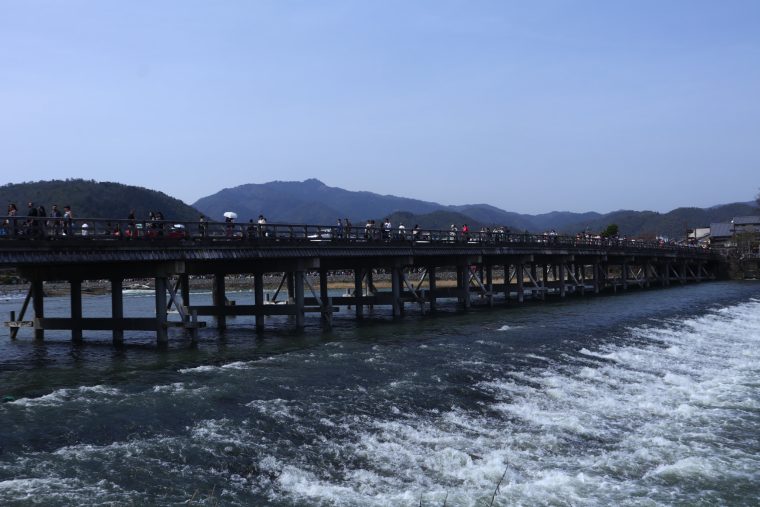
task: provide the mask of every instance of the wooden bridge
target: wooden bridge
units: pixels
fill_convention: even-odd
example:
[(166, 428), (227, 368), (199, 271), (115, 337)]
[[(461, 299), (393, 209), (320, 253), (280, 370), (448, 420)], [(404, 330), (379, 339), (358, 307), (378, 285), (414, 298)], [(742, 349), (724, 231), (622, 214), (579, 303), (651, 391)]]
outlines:
[[(306, 313), (319, 312), (323, 326), (331, 326), (333, 313), (348, 306), (361, 319), (367, 307), (388, 305), (394, 317), (402, 317), (406, 304), (416, 304), (425, 312), (434, 312), (440, 299), (455, 299), (464, 310), (472, 305), (518, 304), (526, 300), (594, 294), (715, 279), (724, 264), (721, 256), (706, 249), (642, 241), (509, 233), (500, 230), (464, 233), (459, 231), (379, 229), (370, 228), (277, 224), (142, 221), (79, 219), (74, 223), (50, 218), (32, 219), (8, 217), (0, 232), (0, 268), (15, 268), (31, 285), (19, 313), (12, 312), (6, 324), (15, 339), (20, 328), (32, 328), (36, 339), (43, 339), (45, 330), (70, 330), (73, 341), (81, 341), (85, 330), (111, 330), (114, 344), (123, 344), (125, 331), (155, 331), (159, 345), (168, 342), (168, 327), (181, 327), (195, 336), (196, 329), (206, 324), (198, 316), (213, 316), (217, 327), (223, 329), (229, 316), (254, 315), (256, 331), (264, 330), (268, 315), (292, 315), (295, 327), (304, 327)], [(124, 280), (151, 277), (155, 283), (155, 313), (141, 318), (125, 318), (123, 310)], [(82, 317), (82, 282), (86, 280), (110, 280), (112, 314), (96, 318)], [(44, 286), (47, 281), (64, 281), (70, 284), (70, 317), (45, 318)], [(252, 275), (253, 301), (249, 304), (230, 304), (226, 297), (225, 275)], [(194, 305), (191, 300), (191, 283), (200, 275), (213, 277), (212, 305)], [(328, 285), (335, 272), (352, 273), (353, 289), (338, 298), (328, 296)], [(281, 284), (272, 298), (265, 298), (264, 274), (281, 275)], [(390, 277), (390, 289), (378, 290), (375, 282), (379, 273)], [(180, 320), (169, 320), (168, 309), (176, 308)], [(454, 281), (446, 288), (441, 280), (444, 273)], [(30, 302), (33, 318), (25, 321)]]

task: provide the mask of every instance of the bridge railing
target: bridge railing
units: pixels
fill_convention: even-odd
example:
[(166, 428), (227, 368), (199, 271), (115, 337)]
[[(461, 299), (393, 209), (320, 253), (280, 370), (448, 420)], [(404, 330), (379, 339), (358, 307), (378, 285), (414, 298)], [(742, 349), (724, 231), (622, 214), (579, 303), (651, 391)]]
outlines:
[(34, 240), (77, 241), (150, 241), (157, 244), (173, 244), (179, 241), (210, 242), (254, 242), (261, 243), (306, 242), (313, 244), (342, 244), (371, 243), (459, 245), (492, 245), (564, 247), (621, 247), (632, 250), (659, 249), (695, 251), (703, 248), (639, 239), (615, 239), (586, 236), (572, 236), (507, 232), (500, 229), (477, 231), (443, 230), (412, 228), (347, 227), (299, 224), (259, 224), (255, 222), (241, 222), (146, 220), (79, 218), (68, 220), (64, 218), (0, 216), (0, 242)]

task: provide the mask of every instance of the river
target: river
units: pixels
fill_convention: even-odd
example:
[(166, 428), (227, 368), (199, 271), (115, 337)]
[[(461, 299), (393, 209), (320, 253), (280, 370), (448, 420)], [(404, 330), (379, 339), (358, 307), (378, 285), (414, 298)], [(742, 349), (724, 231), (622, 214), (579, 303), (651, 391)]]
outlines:
[[(212, 326), (201, 330), (197, 345), (173, 330), (169, 350), (156, 351), (152, 334), (127, 334), (125, 349), (113, 350), (108, 334), (85, 333), (86, 345), (72, 346), (65, 334), (48, 332), (44, 343), (36, 343), (27, 329), (16, 342), (0, 336), (0, 432), (0, 505), (101, 505), (456, 506), (529, 505), (758, 505), (760, 494), (760, 282), (715, 282), (665, 289), (462, 312), (445, 303), (436, 317), (419, 315), (413, 307), (399, 323), (381, 310), (359, 323), (344, 308), (331, 331), (321, 331), (318, 316), (308, 316), (306, 331), (297, 334), (283, 317), (257, 338), (246, 318), (229, 319), (229, 328), (221, 337)], [(125, 316), (146, 315), (154, 299), (138, 292), (125, 295)], [(109, 314), (109, 296), (86, 296), (85, 315)], [(46, 315), (64, 315), (67, 297), (47, 298)], [(19, 294), (0, 296), (2, 316), (21, 307)], [(195, 294), (195, 304), (209, 295)]]

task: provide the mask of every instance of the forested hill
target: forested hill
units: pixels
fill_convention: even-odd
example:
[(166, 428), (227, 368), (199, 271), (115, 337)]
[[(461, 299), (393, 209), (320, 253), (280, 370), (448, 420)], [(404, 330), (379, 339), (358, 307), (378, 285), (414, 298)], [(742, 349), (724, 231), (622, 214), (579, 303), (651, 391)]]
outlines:
[(16, 203), (20, 215), (25, 216), (27, 212), (27, 204), (30, 200), (37, 205), (42, 204), (49, 215), (52, 204), (57, 204), (61, 212), (64, 205), (70, 205), (76, 217), (85, 218), (127, 218), (131, 209), (135, 209), (137, 218), (146, 217), (150, 211), (161, 211), (167, 220), (197, 220), (200, 213), (180, 200), (154, 190), (111, 182), (97, 182), (93, 180), (68, 179), (60, 180), (29, 182), (0, 186), (0, 215), (5, 215), (7, 204)]
[(750, 203), (736, 203), (704, 208), (679, 208), (666, 213), (647, 211), (622, 210), (604, 214), (593, 212), (580, 213), (557, 211), (536, 215), (521, 214), (504, 210), (488, 204), (473, 204), (448, 206), (426, 201), (389, 195), (382, 195), (364, 191), (352, 191), (328, 186), (315, 178), (304, 181), (276, 181), (260, 184), (248, 184), (222, 190), (197, 201), (194, 206), (214, 219), (220, 220), (224, 211), (236, 211), (244, 221), (263, 213), (270, 222), (335, 224), (338, 218), (349, 218), (356, 226), (368, 219), (381, 220), (388, 216), (393, 224), (402, 223), (408, 227), (417, 224), (424, 228), (446, 228), (453, 223), (459, 227), (466, 222), (471, 228), (503, 226), (515, 231), (543, 232), (554, 229), (558, 232), (570, 234), (586, 231), (597, 233), (614, 223), (618, 225), (621, 234), (632, 237), (651, 237), (662, 235), (673, 238), (684, 237), (687, 229), (708, 226), (713, 222), (730, 221), (734, 216), (759, 214), (758, 210)]

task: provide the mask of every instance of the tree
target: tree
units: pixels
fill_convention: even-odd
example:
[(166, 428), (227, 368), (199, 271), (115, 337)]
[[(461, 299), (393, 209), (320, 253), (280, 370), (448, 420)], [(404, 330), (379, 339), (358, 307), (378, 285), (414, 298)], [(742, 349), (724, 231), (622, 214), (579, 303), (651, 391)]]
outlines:
[(604, 237), (612, 238), (617, 236), (619, 232), (619, 229), (618, 225), (613, 223), (614, 224), (609, 224), (606, 228), (601, 234)]

